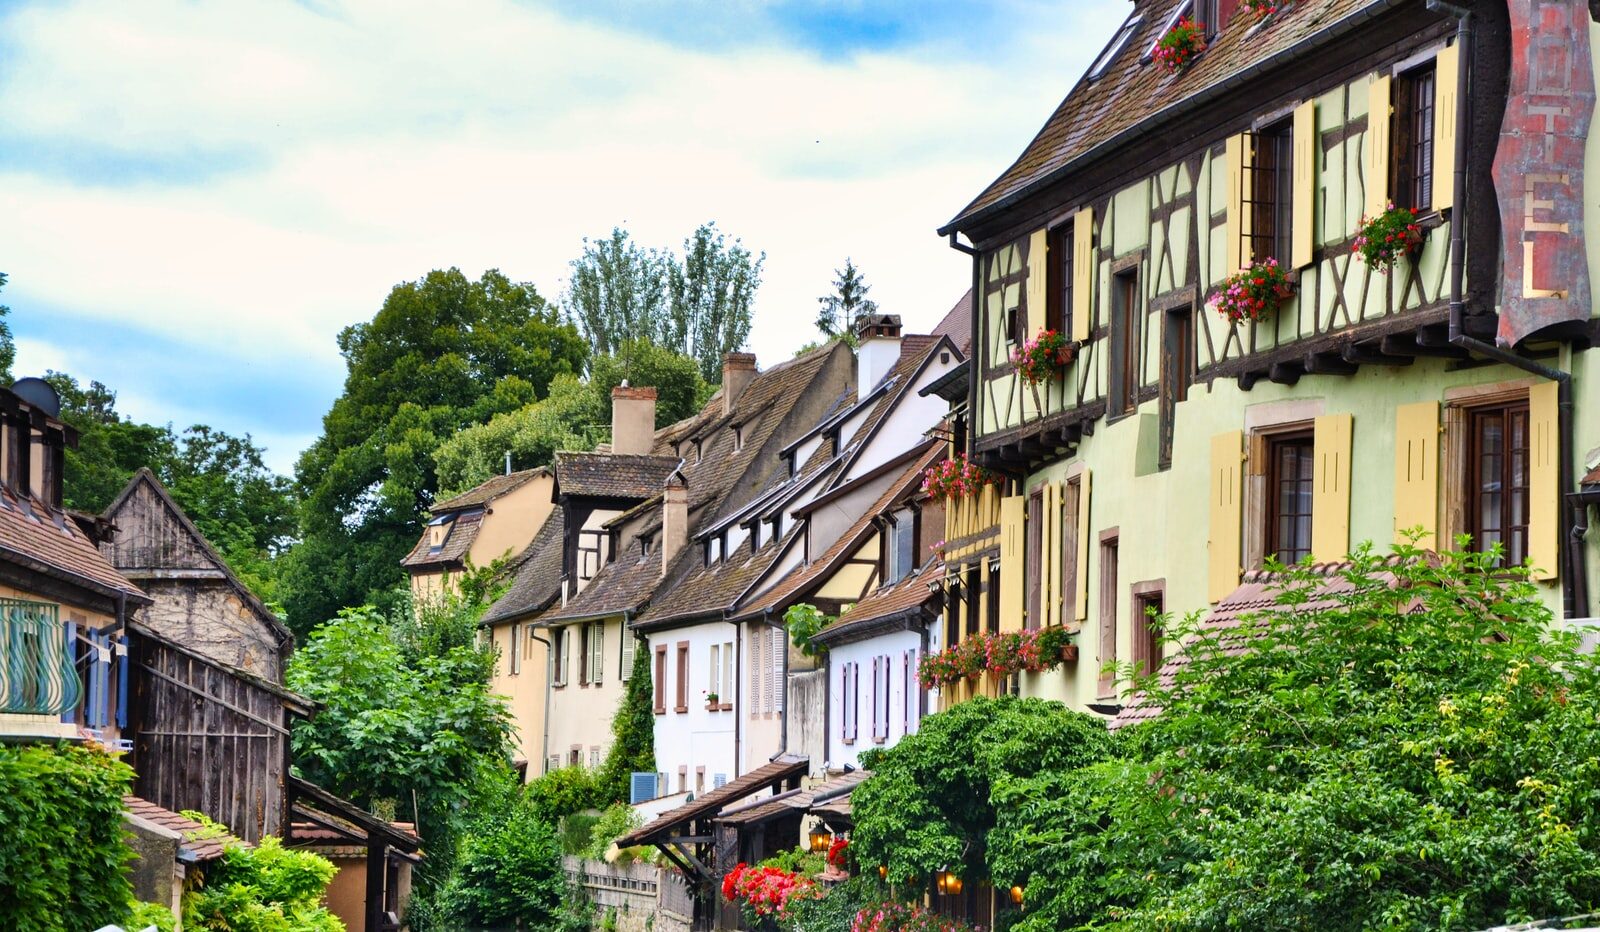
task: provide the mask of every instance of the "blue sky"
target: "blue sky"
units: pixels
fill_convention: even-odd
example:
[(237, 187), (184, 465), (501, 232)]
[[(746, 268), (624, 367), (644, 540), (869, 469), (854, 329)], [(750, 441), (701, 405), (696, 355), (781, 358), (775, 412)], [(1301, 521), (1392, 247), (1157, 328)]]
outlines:
[(808, 340), (815, 301), (847, 254), (864, 269), (883, 308), (926, 330), (964, 290), (970, 267), (932, 233), (1014, 158), (1127, 11), (1127, 0), (1005, 0), (1000, 3), (735, 0), (670, 3), (659, 0), (462, 0), (445, 6), (420, 0), (55, 0), (0, 4), (0, 261), (22, 375), (53, 368), (111, 384), (128, 414), (157, 423), (206, 423), (265, 442), (273, 467), (288, 471), (343, 382), (334, 337), (342, 326), (371, 317), (391, 285), (452, 264), (473, 275), (493, 266), (557, 299), (581, 239), (623, 224), (641, 241), (667, 247), (707, 219), (769, 254), (750, 345), (765, 365)]

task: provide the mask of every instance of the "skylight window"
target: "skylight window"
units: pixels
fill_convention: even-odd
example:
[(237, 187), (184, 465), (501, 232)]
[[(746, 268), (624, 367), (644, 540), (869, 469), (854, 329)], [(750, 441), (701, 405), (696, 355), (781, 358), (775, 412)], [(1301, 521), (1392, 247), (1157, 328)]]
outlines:
[[(1186, 16), (1192, 17), (1194, 8), (1193, 0), (1186, 0), (1186, 2), (1179, 4), (1159, 31), (1155, 35), (1150, 46), (1146, 51), (1144, 56), (1147, 60), (1152, 57), (1162, 38), (1176, 26), (1180, 19)], [(1203, 25), (1209, 28), (1211, 24), (1207, 23)]]
[(1142, 15), (1133, 13), (1124, 24), (1112, 41), (1101, 54), (1092, 67), (1089, 74), (1089, 80), (1100, 78), (1126, 46), (1142, 21)]

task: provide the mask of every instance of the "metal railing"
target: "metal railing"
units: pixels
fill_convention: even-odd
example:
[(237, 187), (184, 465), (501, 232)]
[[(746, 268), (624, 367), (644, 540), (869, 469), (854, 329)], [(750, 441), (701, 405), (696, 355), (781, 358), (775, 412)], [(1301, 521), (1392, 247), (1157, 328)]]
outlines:
[(57, 715), (76, 708), (82, 699), (82, 683), (74, 667), (70, 632), (59, 622), (56, 604), (0, 597), (0, 712)]

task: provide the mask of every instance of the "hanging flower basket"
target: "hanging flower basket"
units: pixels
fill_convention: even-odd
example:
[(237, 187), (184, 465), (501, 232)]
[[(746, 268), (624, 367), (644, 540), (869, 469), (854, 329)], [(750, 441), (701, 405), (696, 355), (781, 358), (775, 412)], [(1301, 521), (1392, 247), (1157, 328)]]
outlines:
[(1206, 48), (1203, 25), (1188, 17), (1182, 17), (1158, 42), (1152, 53), (1152, 58), (1170, 75), (1186, 69)]
[(1011, 359), (1022, 379), (1032, 386), (1053, 378), (1073, 362), (1076, 352), (1074, 344), (1058, 331), (1051, 329), (1041, 330), (1033, 339), (1024, 342), (1022, 346), (1012, 351)]
[(1213, 297), (1211, 302), (1216, 311), (1229, 321), (1260, 321), (1277, 311), (1283, 301), (1295, 295), (1295, 288), (1275, 258), (1268, 259), (1234, 275), (1225, 281), (1220, 291)]
[(958, 455), (935, 464), (925, 472), (922, 487), (923, 491), (936, 498), (964, 499), (977, 495), (984, 486), (999, 484), (999, 476), (989, 470), (969, 462), (963, 454)]
[(1077, 652), (1072, 633), (1060, 625), (1042, 628), (992, 634), (980, 633), (971, 635), (953, 647), (925, 657), (918, 668), (919, 681), (924, 688), (940, 687), (975, 678), (985, 673), (1003, 676), (1024, 672), (1039, 673), (1077, 659)]
[(1373, 218), (1363, 217), (1352, 250), (1364, 263), (1382, 273), (1387, 273), (1400, 257), (1413, 255), (1421, 246), (1425, 238), (1414, 212), (1407, 208), (1397, 207), (1391, 203), (1384, 212)]
[(1250, 13), (1256, 21), (1260, 21), (1277, 12), (1283, 4), (1277, 0), (1239, 0), (1239, 11)]

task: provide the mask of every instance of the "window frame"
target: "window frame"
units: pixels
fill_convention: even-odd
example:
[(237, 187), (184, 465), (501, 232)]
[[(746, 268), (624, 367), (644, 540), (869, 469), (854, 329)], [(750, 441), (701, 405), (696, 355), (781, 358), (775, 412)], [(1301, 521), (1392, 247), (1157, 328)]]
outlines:
[(1186, 399), (1196, 371), (1195, 310), (1193, 303), (1189, 302), (1165, 311), (1162, 316), (1162, 342), (1163, 348), (1159, 377), (1158, 403), (1159, 433), (1157, 464), (1159, 470), (1170, 469), (1172, 463), (1177, 405)]
[(1143, 15), (1136, 12), (1130, 15), (1100, 54), (1091, 65), (1085, 79), (1091, 82), (1099, 80), (1126, 49), (1143, 20)]
[(1143, 314), (1140, 287), (1140, 267), (1143, 259), (1140, 253), (1121, 268), (1114, 268), (1111, 280), (1111, 304), (1110, 365), (1108, 375), (1108, 419), (1114, 420), (1135, 413), (1138, 407), (1142, 357), (1141, 320)]
[(987, 593), (984, 629), (990, 635), (999, 633), (1001, 627), (1000, 600), (1002, 563), (997, 557), (988, 559), (988, 570)]
[[(1410, 209), (1419, 216), (1432, 211), (1436, 193), (1433, 189), (1433, 170), (1437, 157), (1438, 97), (1436, 59), (1432, 58), (1394, 75), (1391, 95), (1392, 105), (1389, 162), (1389, 198), (1396, 206)], [(1421, 104), (1424, 84), (1427, 96), (1426, 107)]]
[(667, 659), (667, 646), (663, 644), (657, 644), (654, 650), (655, 657), (654, 664), (655, 668), (654, 697), (654, 713), (658, 715), (665, 714)]
[(1046, 328), (1054, 330), (1070, 338), (1073, 296), (1075, 217), (1049, 231), (1047, 238)]
[(1043, 486), (1031, 491), (1026, 501), (1026, 513), (1024, 535), (1025, 588), (1026, 593), (1024, 630), (1038, 629), (1043, 615), (1043, 529), (1048, 516), (1044, 512)]
[(1097, 692), (1101, 698), (1114, 698), (1116, 678), (1114, 666), (1118, 660), (1117, 639), (1117, 624), (1120, 529), (1115, 527), (1101, 531), (1099, 537), (1100, 558), (1099, 571), (1098, 663)]
[(552, 641), (552, 676), (551, 683), (554, 688), (562, 688), (566, 686), (569, 674), (569, 641), (570, 631), (568, 626), (561, 626), (551, 629)]
[[(1482, 439), (1479, 423), (1493, 416), (1501, 419), (1501, 444), (1499, 476), (1501, 498), (1498, 531), (1505, 553), (1503, 565), (1518, 566), (1528, 559), (1531, 504), (1530, 451), (1531, 406), (1527, 396), (1517, 399), (1509, 399), (1490, 404), (1474, 406), (1465, 410), (1467, 486), (1464, 491), (1466, 531), (1472, 538), (1471, 545), (1475, 551), (1486, 552), (1482, 537), (1486, 529), (1482, 526), (1484, 481)], [(1512, 415), (1521, 415), (1521, 447), (1512, 446), (1511, 419)], [(1522, 524), (1513, 523), (1514, 505), (1520, 491)], [(1515, 462), (1519, 455), (1521, 459), (1522, 486), (1514, 486)], [(1519, 552), (1513, 541), (1519, 536), (1521, 543)]]
[(1131, 660), (1137, 672), (1148, 675), (1158, 671), (1164, 659), (1164, 652), (1160, 637), (1160, 629), (1152, 621), (1149, 615), (1149, 609), (1154, 607), (1158, 616), (1165, 612), (1165, 579), (1159, 579), (1135, 583), (1131, 586), (1132, 626)]
[(678, 641), (676, 645), (677, 674), (674, 711), (679, 714), (688, 713), (688, 688), (691, 671), (690, 642), (686, 641)]
[[(1245, 133), (1245, 143), (1250, 149), (1250, 157), (1240, 168), (1241, 197), (1240, 206), (1247, 223), (1238, 231), (1241, 238), (1241, 256), (1248, 265), (1274, 258), (1285, 268), (1289, 268), (1292, 254), (1294, 183), (1293, 120), (1291, 116)], [(1272, 227), (1269, 233), (1261, 233), (1264, 222)]]
[[(1265, 492), (1263, 506), (1264, 520), (1262, 558), (1263, 565), (1269, 556), (1274, 556), (1287, 565), (1292, 565), (1304, 556), (1311, 555), (1314, 530), (1315, 459), (1316, 455), (1314, 432), (1308, 428), (1277, 432), (1265, 437)], [(1303, 447), (1305, 451), (1305, 460), (1312, 473), (1308, 476), (1292, 480), (1304, 484), (1308, 495), (1306, 512), (1287, 515), (1282, 511), (1281, 484), (1285, 478), (1281, 475), (1280, 450)], [(1283, 556), (1281, 523), (1285, 517), (1304, 520), (1306, 546), (1300, 555), (1286, 561)], [(1294, 547), (1288, 552), (1297, 553), (1302, 548)]]

